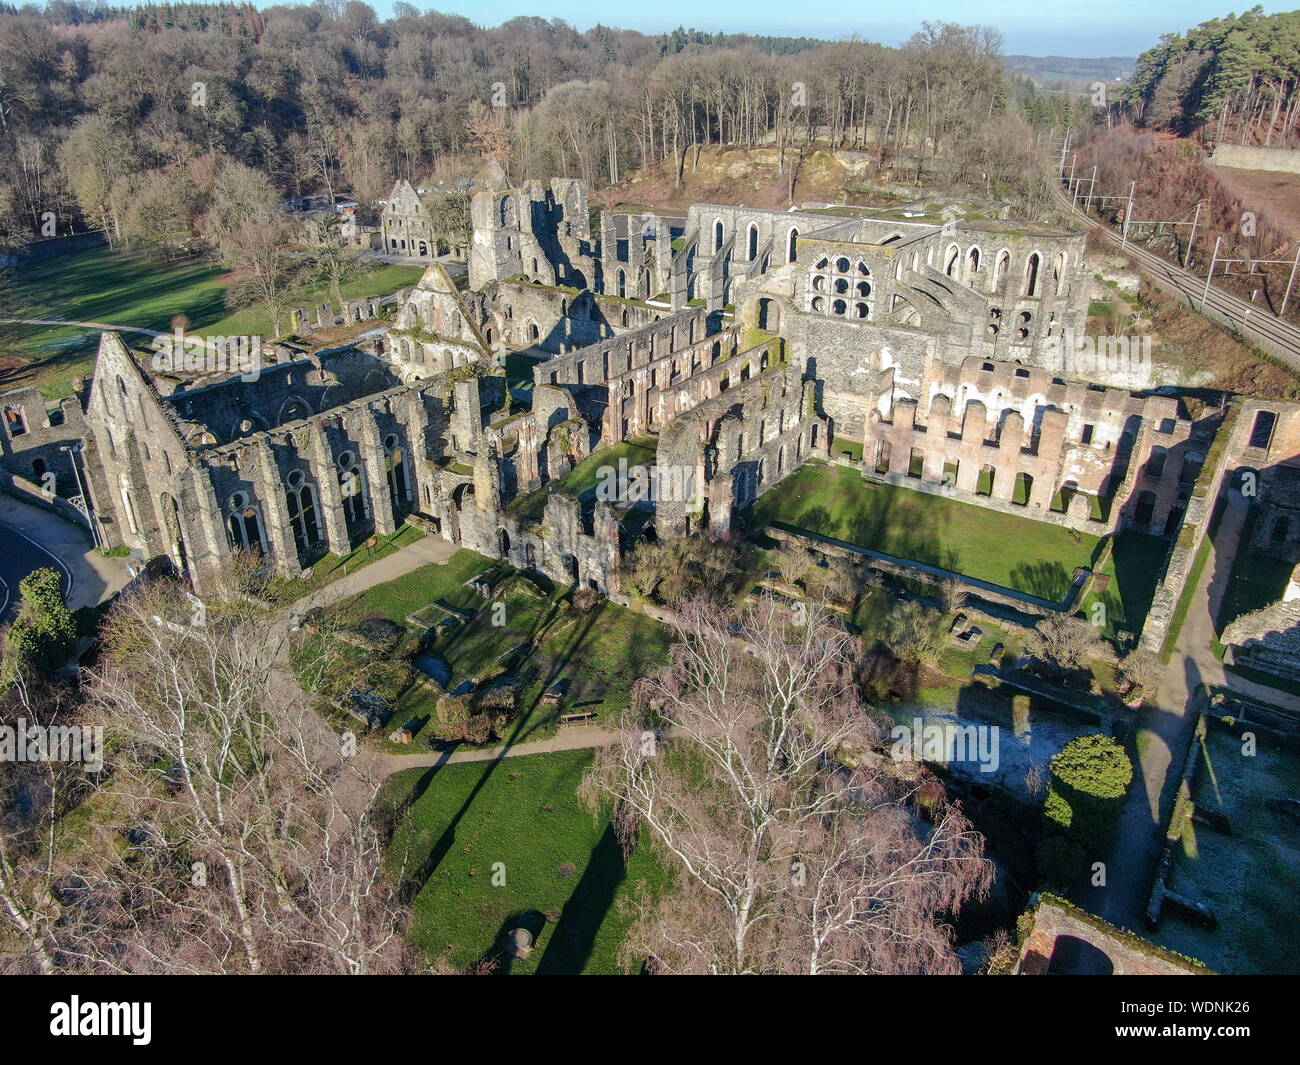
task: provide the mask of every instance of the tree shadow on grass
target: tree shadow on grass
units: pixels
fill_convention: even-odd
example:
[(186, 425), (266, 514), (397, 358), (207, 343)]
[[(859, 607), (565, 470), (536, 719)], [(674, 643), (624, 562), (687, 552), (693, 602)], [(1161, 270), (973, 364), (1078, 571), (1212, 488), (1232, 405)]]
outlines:
[(1012, 568), (1010, 580), (1013, 588), (1052, 603), (1058, 603), (1064, 600), (1069, 593), (1073, 582), (1073, 572), (1065, 567), (1062, 563), (1050, 561), (1023, 562)]
[(621, 847), (611, 822), (607, 827), (592, 852), (582, 876), (562, 911), (536, 969), (537, 974), (579, 974), (591, 957), (596, 937), (612, 905), (627, 872)]

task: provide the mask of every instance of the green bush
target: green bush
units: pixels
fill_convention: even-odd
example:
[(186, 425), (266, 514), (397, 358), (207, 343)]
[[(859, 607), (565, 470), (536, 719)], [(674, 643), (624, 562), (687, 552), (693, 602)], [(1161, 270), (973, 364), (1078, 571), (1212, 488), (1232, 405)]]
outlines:
[(62, 589), (62, 577), (56, 569), (46, 567), (34, 571), (20, 581), (19, 588), (23, 604), (5, 640), (3, 664), (0, 668), (0, 685), (7, 686), (22, 676), (33, 673), (48, 676), (67, 662), (75, 650), (77, 635), (77, 623), (74, 614), (67, 608)]
[(1052, 760), (1050, 781), (1043, 809), (1045, 834), (1038, 853), (1039, 870), (1056, 882), (1068, 883), (1078, 878), (1090, 862), (1099, 859), (1113, 835), (1133, 773), (1131, 760), (1121, 744), (1106, 735), (1095, 734), (1073, 738)]

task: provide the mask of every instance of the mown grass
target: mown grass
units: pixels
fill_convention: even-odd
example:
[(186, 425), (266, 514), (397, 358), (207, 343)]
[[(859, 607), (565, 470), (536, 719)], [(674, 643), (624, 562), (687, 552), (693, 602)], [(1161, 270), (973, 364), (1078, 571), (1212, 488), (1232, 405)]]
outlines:
[(752, 526), (774, 526), (815, 533), (898, 557), (932, 565), (1057, 602), (1068, 593), (1076, 567), (1091, 565), (1099, 538), (1050, 524), (896, 486), (865, 481), (855, 469), (810, 462), (757, 500), (746, 516)]
[[(203, 258), (169, 263), (151, 261), (143, 254), (100, 248), (19, 267), (7, 282), (0, 305), (0, 318), (62, 319), (165, 332), (178, 314), (188, 317), (191, 331), (224, 336), (271, 336), (270, 318), (258, 309), (230, 310), (225, 303), (229, 277), (224, 267)], [(91, 373), (99, 339), (99, 329), (71, 326), (8, 325), (0, 338), (0, 352), (25, 358), (28, 364), (9, 371), (0, 382), (2, 388), (36, 385), (51, 402), (71, 395), (74, 378)], [(418, 266), (383, 264), (364, 278), (343, 287), (344, 299), (387, 294), (417, 281), (423, 270)], [(298, 302), (313, 307), (329, 298), (326, 288), (305, 289)], [(147, 347), (152, 338), (143, 333), (124, 333), (126, 342)]]
[[(1103, 607), (1101, 628), (1108, 639), (1114, 639), (1119, 631), (1141, 634), (1169, 549), (1169, 543), (1166, 539), (1134, 530), (1125, 530), (1114, 539), (1110, 555), (1097, 572), (1098, 580), (1083, 601), (1080, 608), (1084, 616), (1092, 620), (1096, 615), (1095, 607), (1099, 604)], [(1105, 583), (1105, 590), (1098, 590), (1098, 583)]]
[[(466, 680), (479, 679), (508, 663), (517, 685), (519, 714), (510, 727), (510, 742), (518, 743), (554, 734), (561, 713), (596, 712), (598, 721), (608, 721), (630, 702), (630, 691), (636, 680), (666, 663), (673, 638), (667, 628), (651, 618), (602, 598), (586, 612), (570, 607), (567, 588), (549, 588), (549, 583), (520, 579), (510, 567), (462, 549), (443, 565), (429, 565), (362, 593), (344, 607), (359, 617), (382, 617), (402, 625), (408, 616), (430, 604), (441, 604), (462, 619), (459, 624), (427, 645), (427, 653), (443, 660), (450, 667), (452, 691)], [(395, 722), (427, 717), (435, 711), (436, 699), (427, 687), (415, 683), (404, 692), (396, 707)], [(485, 574), (502, 593), (485, 600), (466, 581)], [(561, 679), (569, 684), (563, 701), (553, 706), (542, 702), (546, 690)], [(417, 752), (423, 743), (393, 749)]]
[(427, 962), (438, 960), (459, 970), (498, 952), (504, 933), (522, 925), (534, 933), (534, 948), (529, 959), (499, 960), (503, 970), (516, 974), (620, 973), (617, 956), (632, 919), (624, 900), (647, 897), (663, 884), (664, 874), (647, 845), (638, 846), (626, 864), (607, 816), (596, 816), (579, 801), (577, 788), (593, 756), (586, 750), (400, 772), (386, 783), (386, 801), (393, 803), (415, 796), (395, 832), (387, 858), (413, 895), (408, 941)]
[(657, 439), (653, 437), (640, 437), (629, 439), (593, 454), (579, 464), (564, 478), (551, 482), (528, 495), (520, 497), (511, 504), (511, 510), (522, 518), (540, 521), (551, 492), (561, 490), (579, 499), (594, 490), (608, 474), (603, 472), (612, 469), (617, 476), (620, 460), (626, 460), (629, 479), (634, 477), (633, 468), (639, 465), (648, 468), (655, 465)]

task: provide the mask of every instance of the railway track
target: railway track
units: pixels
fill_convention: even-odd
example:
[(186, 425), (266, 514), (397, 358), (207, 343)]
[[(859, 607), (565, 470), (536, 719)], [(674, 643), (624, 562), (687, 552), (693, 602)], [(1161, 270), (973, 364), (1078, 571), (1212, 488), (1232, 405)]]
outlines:
[(1296, 372), (1300, 372), (1300, 328), (1275, 317), (1271, 313), (1212, 284), (1205, 299), (1205, 280), (1136, 244), (1124, 244), (1120, 235), (1076, 207), (1062, 190), (1058, 189), (1056, 195), (1059, 205), (1081, 224), (1100, 228), (1106, 240), (1117, 249), (1122, 246), (1158, 284), (1186, 299), (1190, 308), (1227, 324), (1240, 334)]

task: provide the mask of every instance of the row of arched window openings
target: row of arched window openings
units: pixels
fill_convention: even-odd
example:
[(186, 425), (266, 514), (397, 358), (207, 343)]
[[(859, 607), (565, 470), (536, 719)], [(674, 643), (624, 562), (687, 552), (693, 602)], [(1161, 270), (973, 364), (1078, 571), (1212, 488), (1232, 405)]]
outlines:
[[(746, 261), (752, 262), (758, 259), (760, 237), (758, 224), (751, 222), (746, 229), (744, 249)], [(792, 263), (797, 262), (797, 239), (800, 234), (797, 227), (792, 226), (787, 231), (785, 238), (785, 262)], [(722, 218), (717, 218), (713, 224), (713, 249), (715, 253), (722, 250), (726, 240), (726, 229)]]

